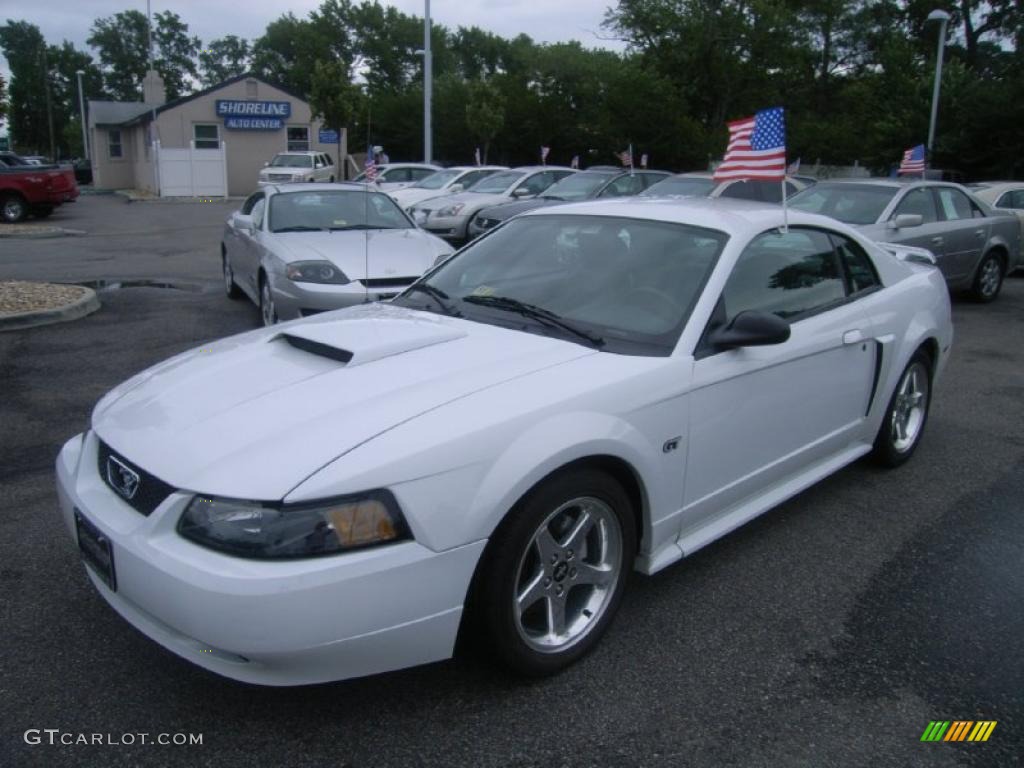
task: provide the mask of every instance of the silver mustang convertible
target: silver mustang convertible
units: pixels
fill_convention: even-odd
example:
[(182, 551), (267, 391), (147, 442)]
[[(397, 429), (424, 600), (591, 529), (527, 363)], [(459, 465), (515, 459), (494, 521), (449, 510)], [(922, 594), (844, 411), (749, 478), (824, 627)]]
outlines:
[(395, 296), (441, 257), (451, 254), (452, 248), (440, 239), (419, 229), (388, 195), (359, 184), (295, 184), (268, 186), (255, 192), (226, 222), (221, 248), (225, 291), (231, 299), (246, 295), (259, 306), (264, 325)]

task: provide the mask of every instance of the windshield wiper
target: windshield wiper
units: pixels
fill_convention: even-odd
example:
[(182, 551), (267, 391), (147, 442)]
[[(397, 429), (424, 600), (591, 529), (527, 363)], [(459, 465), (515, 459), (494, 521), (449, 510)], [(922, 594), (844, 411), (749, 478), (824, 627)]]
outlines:
[(421, 292), (430, 296), (444, 312), (445, 314), (456, 317), (462, 317), (462, 313), (452, 306), (449, 302), (450, 297), (446, 292), (426, 282), (418, 282), (409, 287), (405, 293), (409, 294), (417, 292)]
[(296, 225), (272, 230), (273, 233), (294, 232), (323, 231), (323, 228), (319, 227), (306, 226), (302, 225)]
[(599, 347), (605, 345), (605, 340), (601, 337), (584, 330), (550, 310), (509, 297), (497, 296), (485, 296), (469, 295), (461, 299), (466, 302), (511, 311), (536, 320), (551, 327), (557, 327), (567, 331), (587, 341), (594, 346)]

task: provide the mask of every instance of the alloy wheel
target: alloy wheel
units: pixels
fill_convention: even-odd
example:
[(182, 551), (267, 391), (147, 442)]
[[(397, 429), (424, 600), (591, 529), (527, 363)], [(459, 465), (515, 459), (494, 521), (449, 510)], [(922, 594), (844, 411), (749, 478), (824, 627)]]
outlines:
[(24, 218), (26, 211), (24, 203), (20, 200), (16, 198), (9, 198), (3, 202), (2, 210), (0, 208), (0, 213), (5, 221), (12, 223), (20, 221)]
[(999, 289), (1002, 275), (1002, 270), (997, 258), (988, 258), (983, 266), (979, 279), (979, 290), (983, 297), (989, 298), (995, 295)]
[(598, 623), (607, 609), (621, 577), (623, 544), (620, 522), (610, 506), (602, 500), (591, 497), (579, 497), (567, 501), (554, 510), (535, 531), (521, 557), (511, 597), (516, 627), (522, 640), (531, 648), (542, 653), (561, 653), (582, 640)]
[(893, 448), (900, 453), (905, 453), (913, 447), (922, 430), (927, 413), (929, 393), (929, 383), (928, 374), (922, 362), (914, 362), (904, 373), (898, 387), (891, 417), (890, 432)]
[(265, 279), (262, 283), (260, 308), (262, 320), (264, 326), (271, 326), (277, 323), (277, 316), (269, 281)]

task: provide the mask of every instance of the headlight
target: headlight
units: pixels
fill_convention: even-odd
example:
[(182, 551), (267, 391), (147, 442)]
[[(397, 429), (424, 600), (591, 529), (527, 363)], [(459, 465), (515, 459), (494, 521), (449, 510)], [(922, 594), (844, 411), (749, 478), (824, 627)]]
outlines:
[(465, 203), (459, 203), (441, 209), (436, 213), (440, 217), (449, 217), (458, 215), (465, 206)]
[(293, 174), (292, 179), (292, 181), (299, 182), (301, 182), (305, 180), (305, 176), (302, 174)]
[(428, 211), (420, 209), (414, 208), (410, 209), (410, 213), (417, 224), (422, 226), (427, 223), (429, 215)]
[(344, 285), (350, 282), (346, 275), (338, 268), (328, 261), (300, 261), (286, 265), (286, 276), (294, 282), (301, 282)]
[(389, 491), (379, 490), (362, 494), (308, 504), (284, 505), (196, 496), (188, 506), (179, 521), (177, 529), (182, 536), (202, 546), (239, 556), (260, 559), (293, 558), (334, 554), (370, 546), (411, 538), (408, 527), (394, 498)]

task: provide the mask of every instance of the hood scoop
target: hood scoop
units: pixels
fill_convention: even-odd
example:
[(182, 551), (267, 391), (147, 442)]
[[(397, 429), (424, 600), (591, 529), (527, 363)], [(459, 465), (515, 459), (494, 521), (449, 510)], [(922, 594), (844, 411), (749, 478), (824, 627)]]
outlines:
[(371, 318), (349, 318), (318, 322), (308, 322), (272, 337), (272, 341), (281, 340), (296, 349), (341, 363), (350, 368), (385, 358), (465, 337), (467, 332), (425, 319), (386, 316)]

